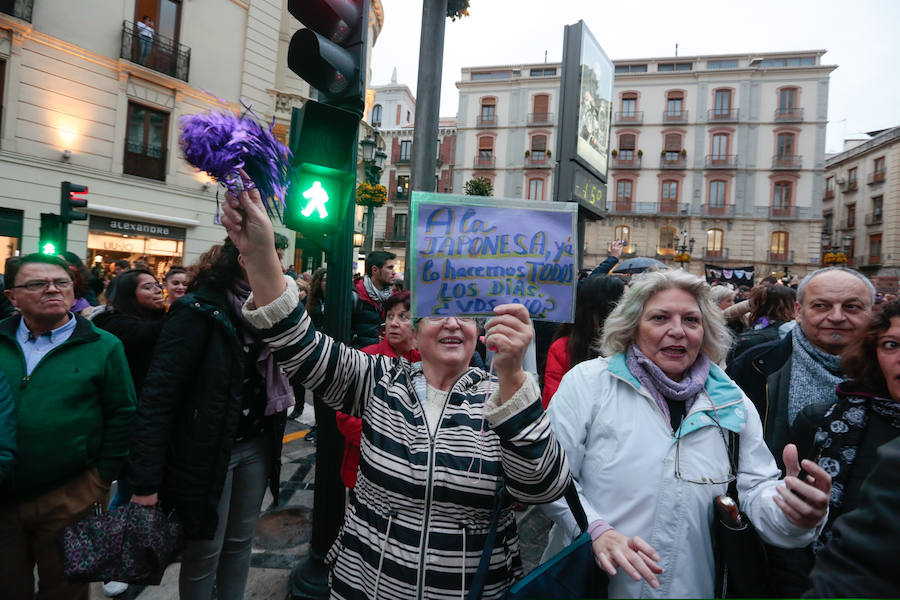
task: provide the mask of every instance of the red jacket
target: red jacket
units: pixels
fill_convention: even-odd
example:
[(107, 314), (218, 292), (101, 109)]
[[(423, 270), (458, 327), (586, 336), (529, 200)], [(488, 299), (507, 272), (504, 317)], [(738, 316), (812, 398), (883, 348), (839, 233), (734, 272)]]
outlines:
[[(360, 418), (338, 411), (336, 415), (338, 429), (345, 439), (344, 452), (341, 468), (341, 478), (346, 488), (353, 489), (356, 484), (360, 455), (360, 444), (362, 427)], [(364, 347), (360, 350), (369, 354), (396, 357), (397, 353), (387, 340), (383, 339), (380, 343)], [(418, 350), (412, 350), (405, 356), (412, 362), (417, 362), (421, 360)]]
[(545, 410), (546, 410), (552, 397), (558, 389), (561, 380), (563, 376), (570, 368), (570, 358), (567, 348), (568, 336), (557, 339), (552, 343), (548, 351), (544, 379), (544, 384), (542, 392), (542, 403)]

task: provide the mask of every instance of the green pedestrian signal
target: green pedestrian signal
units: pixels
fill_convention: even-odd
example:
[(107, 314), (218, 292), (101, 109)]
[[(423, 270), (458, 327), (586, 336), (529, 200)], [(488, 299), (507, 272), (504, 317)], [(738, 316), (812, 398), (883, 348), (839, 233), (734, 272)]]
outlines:
[(326, 205), (329, 199), (327, 194), (320, 181), (314, 181), (312, 187), (301, 193), (302, 197), (308, 200), (306, 207), (301, 211), (301, 215), (308, 218), (314, 211), (318, 212), (319, 219), (324, 219), (328, 217)]
[(284, 219), (286, 226), (307, 236), (317, 236), (336, 232), (346, 215), (346, 206), (356, 180), (352, 173), (315, 164), (304, 163), (293, 168), (290, 174)]
[(60, 216), (52, 213), (40, 213), (40, 225), (38, 247), (40, 253), (48, 255), (55, 255), (64, 249), (62, 246), (62, 233), (63, 229)]
[(41, 246), (40, 253), (47, 255), (57, 255), (56, 245), (52, 242), (46, 242)]

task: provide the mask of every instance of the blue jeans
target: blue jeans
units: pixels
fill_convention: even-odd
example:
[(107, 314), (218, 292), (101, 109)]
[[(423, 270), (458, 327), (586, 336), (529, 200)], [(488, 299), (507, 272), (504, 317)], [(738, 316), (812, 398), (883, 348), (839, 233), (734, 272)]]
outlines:
[(132, 488), (126, 477), (120, 476), (117, 482), (116, 491), (113, 498), (108, 507), (108, 511), (111, 511), (129, 502), (133, 492)]
[(147, 37), (138, 35), (139, 53), (138, 62), (142, 65), (146, 65), (151, 51), (152, 45), (152, 38)]
[(242, 600), (249, 572), (253, 532), (258, 519), (268, 480), (270, 461), (270, 440), (267, 433), (248, 441), (234, 444), (221, 497), (217, 508), (218, 524), (212, 540), (188, 540), (182, 555), (179, 585), (180, 600), (210, 600), (215, 581), (219, 600)]

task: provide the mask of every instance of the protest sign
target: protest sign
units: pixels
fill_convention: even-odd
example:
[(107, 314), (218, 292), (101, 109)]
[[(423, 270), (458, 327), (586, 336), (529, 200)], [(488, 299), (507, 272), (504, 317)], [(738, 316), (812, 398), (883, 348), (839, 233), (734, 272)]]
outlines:
[(507, 303), (521, 303), (527, 307), (532, 319), (571, 322), (573, 317), (575, 288), (577, 277), (577, 204), (414, 192), (411, 201), (410, 279), (413, 316), (492, 315), (494, 306)]

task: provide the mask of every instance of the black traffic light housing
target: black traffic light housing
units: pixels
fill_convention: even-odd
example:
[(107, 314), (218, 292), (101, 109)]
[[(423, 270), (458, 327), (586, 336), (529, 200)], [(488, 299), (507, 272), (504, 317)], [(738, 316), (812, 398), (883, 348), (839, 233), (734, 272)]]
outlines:
[(297, 31), (291, 38), (288, 53), (288, 67), (320, 92), (326, 103), (362, 114), (365, 100), (365, 61), (369, 0), (288, 0), (288, 11), (307, 28)]
[(59, 219), (62, 224), (67, 224), (73, 221), (87, 220), (87, 215), (74, 209), (87, 207), (88, 202), (86, 199), (79, 197), (78, 194), (86, 194), (89, 187), (65, 181), (61, 183), (60, 210)]
[(65, 250), (62, 238), (62, 224), (60, 220), (60, 216), (52, 213), (40, 213), (40, 226), (38, 248), (38, 252), (42, 254), (52, 255), (56, 255)]

